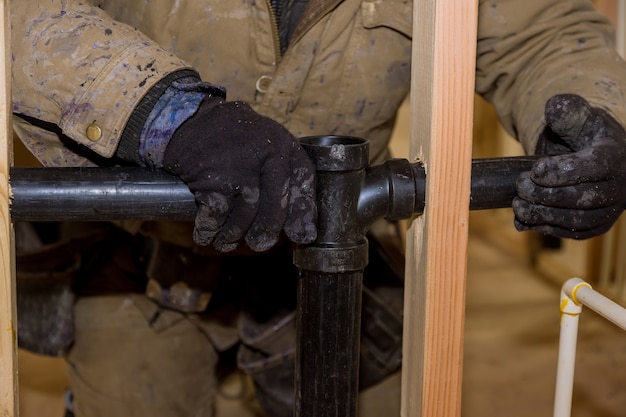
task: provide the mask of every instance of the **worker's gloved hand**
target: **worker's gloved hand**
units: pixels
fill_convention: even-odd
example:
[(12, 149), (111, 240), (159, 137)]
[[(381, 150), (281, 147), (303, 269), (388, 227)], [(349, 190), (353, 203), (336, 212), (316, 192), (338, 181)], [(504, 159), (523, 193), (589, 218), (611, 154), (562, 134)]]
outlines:
[(311, 243), (316, 237), (316, 216), (314, 179), (315, 167), (296, 139), (280, 124), (255, 112), (244, 102), (226, 102), (216, 97), (206, 97), (202, 103), (197, 113), (181, 125), (176, 131), (166, 147), (163, 160), (163, 168), (184, 180), (195, 196), (199, 206), (196, 218), (193, 239), (199, 245), (212, 244), (221, 251), (233, 250), (243, 237), (250, 248), (256, 251), (266, 251), (276, 243), (282, 230), (293, 241), (299, 243)]
[(537, 145), (536, 154), (552, 155), (538, 160), (530, 171), (521, 175), (517, 183), (518, 197), (513, 202), (516, 229), (521, 230), (533, 230), (564, 238), (584, 239), (596, 236), (608, 231), (624, 209), (626, 201), (626, 133), (623, 127), (604, 110), (591, 107), (586, 100), (576, 95), (566, 94), (552, 97), (546, 104), (545, 115), (547, 125)]

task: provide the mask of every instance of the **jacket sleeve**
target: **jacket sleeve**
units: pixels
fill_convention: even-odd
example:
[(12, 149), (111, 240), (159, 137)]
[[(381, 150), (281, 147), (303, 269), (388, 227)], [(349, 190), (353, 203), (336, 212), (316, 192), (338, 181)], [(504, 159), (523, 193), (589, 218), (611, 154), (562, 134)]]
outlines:
[(110, 158), (116, 150), (120, 136), (133, 110), (149, 90), (165, 77), (181, 70), (189, 69), (189, 65), (162, 48), (133, 28), (113, 20), (99, 8), (73, 0), (50, 0), (43, 2), (32, 0), (11, 1), (12, 94), (13, 112), (18, 115), (57, 126), (63, 134), (101, 156)]
[(571, 93), (583, 96), (594, 106), (605, 109), (624, 125), (626, 121), (626, 103), (624, 99), (626, 91), (626, 66), (615, 50), (613, 29), (609, 21), (587, 0), (486, 0), (479, 3), (479, 22), (477, 52), (476, 91), (489, 101), (493, 103), (505, 128), (519, 140), (527, 153), (534, 153), (539, 134), (545, 126), (544, 107), (547, 99), (556, 94)]

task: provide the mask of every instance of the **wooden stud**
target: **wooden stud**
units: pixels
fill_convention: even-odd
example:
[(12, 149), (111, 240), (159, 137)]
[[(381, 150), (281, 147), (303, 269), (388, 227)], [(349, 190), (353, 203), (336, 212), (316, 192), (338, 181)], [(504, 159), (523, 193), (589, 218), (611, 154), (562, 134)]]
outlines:
[(412, 78), (411, 94), (410, 159), (423, 161), (426, 169), (426, 207), (423, 215), (413, 220), (407, 239), (407, 261), (405, 291), (404, 330), (401, 416), (406, 417), (449, 417), (460, 416), (461, 398), (465, 293), (472, 144), (472, 123), (473, 115), (478, 2), (463, 0), (416, 0), (414, 4)]
[[(586, 243), (585, 280), (593, 285), (598, 285), (612, 297), (622, 300), (626, 299), (625, 287), (626, 283), (626, 265), (619, 254), (623, 251), (626, 240), (626, 221), (623, 214), (611, 229), (605, 234), (590, 240)], [(626, 0), (594, 0), (593, 2), (597, 9), (608, 17), (615, 27), (616, 43), (616, 50), (622, 57), (626, 56)]]
[(9, 208), (10, 200), (10, 193), (8, 173), (12, 160), (12, 141), (10, 83), (10, 63), (11, 65), (9, 10), (8, 0), (0, 0), (0, 26), (0, 47), (3, 51), (0, 55), (0, 185), (0, 275), (1, 279), (0, 290), (0, 416), (5, 417), (18, 416), (17, 375), (17, 326), (16, 315), (14, 245), (13, 227), (10, 218)]

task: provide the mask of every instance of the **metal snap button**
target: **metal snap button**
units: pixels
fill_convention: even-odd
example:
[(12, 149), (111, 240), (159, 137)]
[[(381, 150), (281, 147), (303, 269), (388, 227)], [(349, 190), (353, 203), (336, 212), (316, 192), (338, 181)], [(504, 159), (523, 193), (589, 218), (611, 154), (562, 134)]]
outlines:
[(94, 122), (87, 127), (86, 132), (86, 136), (89, 140), (94, 142), (99, 140), (102, 136), (102, 129)]
[(263, 75), (257, 80), (256, 85), (256, 89), (257, 91), (262, 93), (266, 93), (272, 80), (272, 77), (267, 75)]

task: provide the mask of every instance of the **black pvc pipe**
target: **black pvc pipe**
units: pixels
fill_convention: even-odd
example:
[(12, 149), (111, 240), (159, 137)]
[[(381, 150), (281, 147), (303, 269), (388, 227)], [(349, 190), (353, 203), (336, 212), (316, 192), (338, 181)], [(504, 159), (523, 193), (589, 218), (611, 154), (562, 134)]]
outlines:
[(357, 415), (358, 384), (360, 348), (361, 305), (363, 278), (363, 270), (330, 274), (302, 269), (298, 278), (297, 351), (296, 357), (295, 404), (295, 417), (353, 417)]
[(474, 159), (472, 163), (470, 202), (470, 210), (478, 210), (511, 207), (512, 200), (516, 195), (515, 183), (517, 179), (522, 172), (529, 171), (540, 156), (522, 156), (518, 157)]
[(294, 253), (294, 264), (299, 268), (297, 321), (298, 335), (295, 374), (295, 417), (357, 417), (357, 408), (363, 271), (367, 263), (368, 246), (358, 213), (358, 202), (368, 163), (368, 144), (363, 139), (348, 137), (322, 136), (302, 139), (301, 143), (317, 167), (316, 181), (318, 214), (318, 235), (315, 242), (307, 246), (298, 245)]
[(181, 180), (163, 171), (134, 167), (86, 168), (27, 168), (15, 167), (10, 170), (11, 205), (10, 207), (12, 221), (98, 221), (121, 220), (192, 220), (195, 216), (197, 208), (193, 195)]
[[(181, 180), (163, 171), (131, 167), (91, 168), (39, 168), (13, 167), (10, 171), (11, 205), (11, 217), (13, 221), (97, 221), (120, 220), (193, 220), (197, 209), (193, 195)], [(409, 164), (405, 159), (396, 159), (368, 168), (363, 184), (353, 184), (361, 190), (358, 205), (360, 227), (355, 232), (362, 233), (374, 220), (383, 217), (394, 220), (421, 213), (424, 207), (425, 173), (420, 163)], [(472, 164), (471, 197), (470, 209), (477, 210), (509, 207), (515, 194), (515, 181), (521, 172), (529, 170), (537, 157), (510, 157), (490, 159), (475, 159)]]

